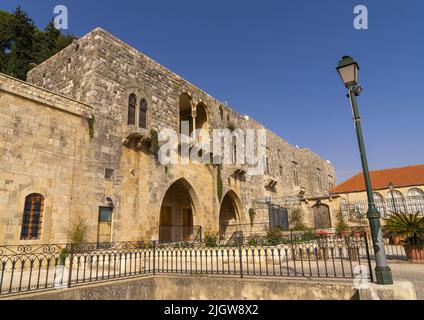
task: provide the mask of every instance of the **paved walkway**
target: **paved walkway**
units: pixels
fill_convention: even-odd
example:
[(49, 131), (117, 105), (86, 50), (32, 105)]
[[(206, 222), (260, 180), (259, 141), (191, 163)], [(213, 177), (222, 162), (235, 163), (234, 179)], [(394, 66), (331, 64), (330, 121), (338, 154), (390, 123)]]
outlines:
[(413, 282), (416, 288), (418, 300), (424, 300), (424, 264), (413, 264), (405, 262), (405, 263), (401, 262), (397, 262), (397, 263), (389, 261), (389, 265), (392, 270), (394, 280), (407, 280)]

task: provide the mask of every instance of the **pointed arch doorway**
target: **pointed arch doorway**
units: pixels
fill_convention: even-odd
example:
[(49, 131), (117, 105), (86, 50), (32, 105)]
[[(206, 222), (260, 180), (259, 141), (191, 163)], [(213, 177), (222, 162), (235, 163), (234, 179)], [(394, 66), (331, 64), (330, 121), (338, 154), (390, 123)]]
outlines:
[(160, 215), (159, 236), (159, 241), (163, 243), (197, 240), (201, 235), (201, 228), (197, 226), (194, 226), (194, 218), (198, 200), (193, 188), (185, 179), (181, 178), (171, 185), (166, 192), (161, 205)]
[(237, 194), (231, 190), (225, 194), (221, 203), (219, 215), (219, 236), (220, 240), (228, 238), (232, 233), (236, 231), (232, 226), (235, 226), (240, 223), (241, 209), (241, 202)]

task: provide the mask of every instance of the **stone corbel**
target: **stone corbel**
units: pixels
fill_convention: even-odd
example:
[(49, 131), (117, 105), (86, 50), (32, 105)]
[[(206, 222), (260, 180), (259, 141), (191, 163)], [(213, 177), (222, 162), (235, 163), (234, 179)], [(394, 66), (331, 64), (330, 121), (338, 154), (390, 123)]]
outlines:
[(271, 189), (275, 188), (275, 187), (278, 183), (278, 181), (271, 179), (270, 179), (267, 184), (267, 187)]
[(234, 174), (237, 175), (241, 175), (241, 176), (246, 174), (248, 172), (244, 169), (242, 168), (237, 168), (236, 170), (235, 168)]

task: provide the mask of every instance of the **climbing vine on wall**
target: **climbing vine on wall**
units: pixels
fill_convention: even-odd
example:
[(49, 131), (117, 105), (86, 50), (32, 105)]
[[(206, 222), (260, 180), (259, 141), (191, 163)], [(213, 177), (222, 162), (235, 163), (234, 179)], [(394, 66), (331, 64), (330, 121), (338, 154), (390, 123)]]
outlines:
[(255, 217), (256, 217), (256, 212), (254, 208), (250, 208), (249, 211), (249, 216), (251, 225), (253, 225)]
[(87, 117), (86, 119), (88, 124), (89, 136), (91, 141), (94, 137), (94, 127), (95, 119), (93, 114), (91, 117)]
[(152, 154), (156, 154), (158, 152), (159, 148), (158, 134), (156, 130), (152, 129), (150, 131), (150, 137), (151, 141), (150, 146), (150, 150), (149, 150)]
[(236, 126), (232, 123), (230, 122), (227, 127), (227, 128), (232, 132), (236, 130)]
[(220, 202), (222, 198), (223, 192), (223, 186), (221, 174), (221, 165), (218, 165), (217, 168), (217, 191), (218, 201)]
[(224, 108), (222, 104), (220, 105), (219, 106), (220, 117), (222, 121), (224, 118)]

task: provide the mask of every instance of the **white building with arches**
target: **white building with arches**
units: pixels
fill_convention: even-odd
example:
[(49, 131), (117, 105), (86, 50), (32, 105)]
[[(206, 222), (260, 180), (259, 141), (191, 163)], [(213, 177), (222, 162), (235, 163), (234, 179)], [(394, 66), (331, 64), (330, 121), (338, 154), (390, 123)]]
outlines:
[[(378, 210), (383, 218), (394, 212), (408, 213), (413, 214), (418, 213), (424, 215), (424, 165), (415, 165), (403, 167), (371, 171), (370, 174), (375, 203)], [(338, 196), (338, 202), (340, 205), (340, 210), (344, 216), (363, 215), (366, 213), (368, 205), (364, 179), (362, 172), (358, 174), (338, 185), (331, 192)]]

